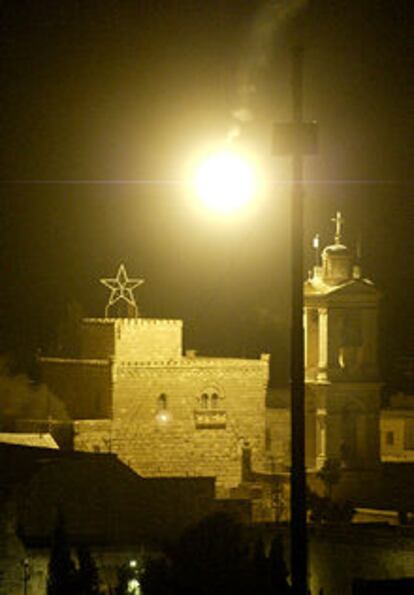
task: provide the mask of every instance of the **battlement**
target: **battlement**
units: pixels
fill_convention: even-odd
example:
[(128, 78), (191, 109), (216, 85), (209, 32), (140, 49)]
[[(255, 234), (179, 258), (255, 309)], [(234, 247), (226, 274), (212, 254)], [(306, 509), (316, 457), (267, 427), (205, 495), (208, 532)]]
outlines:
[(123, 327), (134, 327), (157, 326), (176, 326), (181, 328), (183, 325), (183, 321), (176, 319), (164, 319), (142, 318), (84, 318), (82, 321), (83, 324), (94, 325), (103, 325)]
[(203, 357), (199, 356), (196, 358), (181, 357), (178, 359), (148, 359), (144, 360), (133, 359), (129, 360), (125, 359), (117, 363), (118, 369), (122, 369), (134, 367), (138, 368), (143, 367), (161, 367), (198, 368), (211, 368), (216, 369), (219, 367), (223, 369), (234, 368), (238, 368), (245, 370), (250, 368), (255, 369), (267, 369), (269, 360), (261, 358), (257, 359), (235, 358)]
[(182, 320), (138, 318), (101, 318), (95, 319), (87, 318), (82, 321), (81, 334), (81, 352), (83, 358), (99, 359), (113, 358), (118, 361), (129, 360), (156, 361), (174, 360), (182, 357), (182, 332), (183, 324)]

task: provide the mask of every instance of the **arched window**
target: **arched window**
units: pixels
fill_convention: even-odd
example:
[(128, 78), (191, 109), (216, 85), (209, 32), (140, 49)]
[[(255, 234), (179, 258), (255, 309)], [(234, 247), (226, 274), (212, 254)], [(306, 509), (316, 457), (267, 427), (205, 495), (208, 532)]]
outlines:
[(211, 396), (211, 407), (212, 409), (216, 409), (219, 408), (219, 396), (215, 391)]
[(163, 393), (158, 397), (158, 401), (157, 403), (158, 407), (157, 407), (159, 412), (161, 411), (165, 411), (167, 408), (167, 395)]
[(221, 390), (216, 385), (211, 385), (205, 387), (201, 393), (196, 398), (194, 415), (196, 428), (201, 430), (206, 429), (225, 429), (227, 422), (227, 414), (224, 408), (223, 397)]
[(209, 396), (207, 393), (203, 393), (200, 400), (201, 406), (202, 409), (206, 409), (209, 408)]
[(199, 397), (198, 401), (200, 409), (206, 409), (210, 410), (213, 409), (221, 409), (221, 403), (222, 397), (219, 391), (216, 387), (207, 387)]

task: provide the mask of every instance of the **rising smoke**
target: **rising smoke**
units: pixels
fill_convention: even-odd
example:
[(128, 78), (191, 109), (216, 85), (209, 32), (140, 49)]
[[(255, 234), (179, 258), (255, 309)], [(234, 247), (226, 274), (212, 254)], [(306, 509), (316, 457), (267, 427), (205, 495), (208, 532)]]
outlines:
[(22, 374), (12, 376), (9, 372), (6, 360), (0, 360), (0, 431), (6, 431), (11, 429), (15, 421), (23, 419), (40, 420), (54, 419), (63, 420), (67, 420), (68, 416), (65, 408), (61, 401), (43, 385), (34, 385), (32, 381), (26, 376)]
[(268, 65), (277, 34), (288, 21), (293, 18), (306, 8), (309, 0), (272, 0), (264, 3), (259, 10), (252, 25), (251, 31), (246, 43), (245, 57), (239, 70), (238, 81), (238, 88), (239, 106), (231, 113), (235, 123), (228, 134), (228, 140), (232, 141), (239, 136), (242, 126), (252, 121), (254, 117), (252, 106), (252, 99), (256, 93), (256, 82), (260, 74)]

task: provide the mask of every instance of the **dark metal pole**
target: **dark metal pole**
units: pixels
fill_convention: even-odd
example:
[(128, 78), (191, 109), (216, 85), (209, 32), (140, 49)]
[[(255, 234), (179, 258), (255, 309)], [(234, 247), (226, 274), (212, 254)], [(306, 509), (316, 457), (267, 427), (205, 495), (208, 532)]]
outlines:
[(306, 485), (305, 462), (305, 407), (304, 362), (303, 303), (303, 156), (301, 148), (301, 127), (303, 123), (302, 93), (303, 75), (303, 48), (294, 48), (292, 52), (292, 81), (293, 119), (295, 134), (292, 158), (291, 237), (291, 257), (292, 261), (291, 298), (292, 303), (291, 326), (291, 435), (291, 564), (293, 595), (307, 595), (307, 546), (306, 523)]
[(27, 595), (28, 589), (28, 582), (30, 578), (29, 565), (29, 561), (26, 557), (23, 561), (23, 591), (24, 595)]

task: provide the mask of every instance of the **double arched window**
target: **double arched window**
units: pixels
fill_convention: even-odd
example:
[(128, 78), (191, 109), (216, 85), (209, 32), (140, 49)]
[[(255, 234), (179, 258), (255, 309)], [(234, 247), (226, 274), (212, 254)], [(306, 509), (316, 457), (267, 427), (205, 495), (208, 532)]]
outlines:
[(201, 395), (199, 399), (200, 403), (200, 408), (205, 410), (214, 409), (220, 409), (221, 405), (221, 399), (219, 391), (215, 388), (205, 389)]
[(215, 386), (211, 386), (204, 389), (196, 398), (196, 407), (194, 413), (195, 423), (195, 427), (200, 430), (209, 429), (222, 429), (226, 428), (227, 420), (227, 415), (224, 406), (223, 392)]

